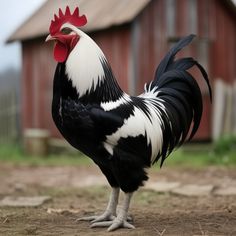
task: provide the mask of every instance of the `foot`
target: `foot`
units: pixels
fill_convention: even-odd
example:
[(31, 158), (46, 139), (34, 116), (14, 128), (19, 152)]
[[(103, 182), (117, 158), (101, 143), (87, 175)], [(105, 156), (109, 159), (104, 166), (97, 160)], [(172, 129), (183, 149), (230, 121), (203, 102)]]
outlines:
[(126, 220), (121, 219), (118, 217), (117, 217), (112, 221), (107, 221), (92, 223), (91, 228), (100, 227), (108, 227), (107, 231), (113, 231), (120, 228), (135, 229), (135, 227)]
[(77, 221), (90, 221), (91, 223), (107, 221), (112, 221), (115, 219), (116, 215), (116, 210), (118, 202), (119, 195), (120, 189), (118, 188), (113, 188), (111, 194), (107, 207), (105, 211), (102, 215), (98, 216), (94, 215), (96, 216), (83, 217), (76, 220)]
[(113, 221), (115, 219), (115, 215), (109, 212), (105, 211), (102, 215), (96, 216), (98, 215), (93, 216), (83, 217), (76, 220), (77, 221), (90, 221), (92, 223), (100, 222), (109, 221)]
[(112, 214), (108, 212), (105, 212), (101, 215), (89, 216), (80, 218), (75, 221), (90, 221), (92, 223), (107, 221), (113, 221), (116, 217)]
[(119, 211), (118, 216), (112, 221), (96, 222), (92, 223), (91, 228), (98, 227), (108, 227), (108, 232), (113, 231), (119, 228), (135, 229), (135, 227), (127, 221), (128, 217), (127, 218), (128, 207), (129, 209), (130, 200), (132, 196), (132, 193), (125, 193), (123, 205)]
[[(101, 215), (97, 215), (85, 217), (82, 217), (75, 220), (78, 221), (90, 221), (92, 223), (98, 222), (109, 221), (113, 221), (116, 217), (117, 216), (112, 214), (105, 212)], [(133, 222), (133, 217), (129, 216), (127, 218), (127, 222)]]

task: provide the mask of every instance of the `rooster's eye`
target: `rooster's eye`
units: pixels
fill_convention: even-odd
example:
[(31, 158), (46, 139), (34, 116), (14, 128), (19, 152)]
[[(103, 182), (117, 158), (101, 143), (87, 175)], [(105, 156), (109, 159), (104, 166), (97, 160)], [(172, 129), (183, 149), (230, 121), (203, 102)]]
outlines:
[(63, 28), (61, 31), (62, 34), (69, 34), (73, 31), (69, 28)]

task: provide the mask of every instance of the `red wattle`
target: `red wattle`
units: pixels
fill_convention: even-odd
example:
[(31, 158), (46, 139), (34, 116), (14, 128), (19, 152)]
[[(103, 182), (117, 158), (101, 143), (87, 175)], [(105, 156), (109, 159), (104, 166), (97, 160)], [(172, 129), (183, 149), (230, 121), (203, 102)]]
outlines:
[(59, 41), (57, 42), (56, 43), (54, 49), (54, 57), (57, 62), (61, 62), (61, 63), (65, 61), (66, 61), (66, 60), (68, 56), (68, 51), (69, 51), (66, 45), (67, 44), (64, 44)]

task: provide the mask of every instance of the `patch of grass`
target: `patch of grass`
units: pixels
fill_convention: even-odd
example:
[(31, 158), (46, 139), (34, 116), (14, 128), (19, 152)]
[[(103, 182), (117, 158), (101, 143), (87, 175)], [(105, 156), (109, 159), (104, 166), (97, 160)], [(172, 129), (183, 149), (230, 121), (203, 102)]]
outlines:
[(134, 195), (135, 200), (136, 204), (148, 205), (154, 203), (156, 198), (161, 194), (155, 191), (150, 190), (142, 189), (141, 189), (138, 193)]
[[(200, 167), (216, 165), (231, 166), (236, 166), (236, 150), (235, 139), (223, 139), (212, 145), (202, 145), (197, 144), (193, 145), (185, 145), (184, 148), (181, 148), (173, 152), (166, 160), (164, 164), (165, 166), (174, 167)], [(85, 165), (89, 165), (93, 162), (90, 159), (79, 152), (71, 153), (55, 154), (51, 154), (47, 157), (33, 156), (29, 156), (24, 153), (22, 149), (19, 145), (5, 145), (0, 147), (0, 162), (10, 163), (16, 165), (41, 166), (62, 166)], [(154, 165), (154, 168), (159, 168), (158, 163)]]
[(236, 151), (236, 136), (228, 135), (222, 137), (217, 141), (215, 142), (213, 147), (214, 153), (216, 153), (218, 155), (225, 155), (223, 154), (228, 153), (232, 151)]
[(236, 153), (233, 149), (223, 153), (218, 153), (214, 151), (214, 149), (202, 151), (191, 151), (191, 149), (185, 150), (185, 148), (180, 148), (172, 153), (166, 160), (164, 164), (164, 165), (169, 166), (198, 167), (217, 165), (228, 166), (236, 165)]
[(51, 154), (45, 157), (43, 156), (32, 156), (25, 154), (23, 150), (20, 145), (1, 145), (0, 148), (0, 162), (9, 163), (14, 165), (18, 165), (39, 166), (63, 166), (84, 165), (89, 165), (92, 161), (88, 158), (79, 152), (77, 152), (74, 154), (64, 154), (66, 153), (60, 154)]

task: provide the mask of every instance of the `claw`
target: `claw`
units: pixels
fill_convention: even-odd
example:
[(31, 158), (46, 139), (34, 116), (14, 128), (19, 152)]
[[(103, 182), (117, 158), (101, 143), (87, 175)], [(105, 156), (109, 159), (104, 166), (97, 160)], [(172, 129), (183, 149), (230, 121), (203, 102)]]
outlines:
[(124, 221), (114, 220), (113, 222), (107, 230), (109, 232), (113, 231), (119, 228), (135, 229), (135, 226), (134, 226), (126, 221)]

